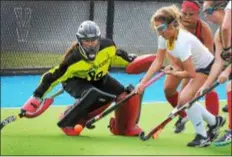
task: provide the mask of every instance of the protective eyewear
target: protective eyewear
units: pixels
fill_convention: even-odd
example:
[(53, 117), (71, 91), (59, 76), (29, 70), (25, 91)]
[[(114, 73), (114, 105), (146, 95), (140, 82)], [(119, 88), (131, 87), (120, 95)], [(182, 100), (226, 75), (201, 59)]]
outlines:
[(224, 3), (222, 4), (221, 4), (217, 6), (213, 6), (209, 7), (202, 11), (205, 13), (209, 15), (212, 15), (214, 12), (215, 11), (221, 8), (224, 8), (223, 5), (224, 7)]
[(163, 32), (167, 30), (168, 26), (167, 24), (162, 24), (156, 27), (153, 28), (158, 32)]

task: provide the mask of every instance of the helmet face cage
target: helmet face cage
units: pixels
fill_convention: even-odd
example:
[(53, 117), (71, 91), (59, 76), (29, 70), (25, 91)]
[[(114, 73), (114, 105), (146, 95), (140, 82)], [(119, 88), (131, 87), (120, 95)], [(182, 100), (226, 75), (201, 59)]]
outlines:
[[(79, 48), (80, 52), (85, 59), (88, 60), (93, 61), (95, 58), (98, 51), (99, 51), (100, 43), (101, 34), (100, 29), (96, 23), (92, 21), (84, 21), (79, 27), (77, 32), (76, 34), (79, 45)], [(97, 39), (97, 44), (93, 46), (87, 46), (83, 45), (83, 42), (91, 42), (96, 41)]]

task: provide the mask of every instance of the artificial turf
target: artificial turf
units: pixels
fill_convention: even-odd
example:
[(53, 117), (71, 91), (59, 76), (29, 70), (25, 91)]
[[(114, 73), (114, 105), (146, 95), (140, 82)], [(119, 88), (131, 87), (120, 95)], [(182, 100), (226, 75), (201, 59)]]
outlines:
[[(34, 119), (22, 119), (10, 124), (3, 129), (1, 133), (1, 151), (0, 155), (178, 155), (199, 155), (216, 156), (218, 155), (227, 156), (231, 155), (231, 145), (221, 147), (217, 147), (212, 144), (211, 146), (204, 148), (192, 148), (186, 147), (187, 143), (194, 138), (194, 134), (193, 127), (189, 121), (187, 124), (187, 128), (182, 134), (173, 134), (173, 126), (176, 120), (176, 119), (165, 128), (157, 140), (151, 139), (147, 141), (142, 141), (137, 137), (133, 137), (113, 136), (110, 132), (107, 127), (109, 119), (112, 115), (107, 117), (96, 123), (96, 128), (93, 130), (84, 129), (81, 136), (71, 137), (64, 135), (56, 125), (59, 115), (64, 109), (64, 107), (51, 107), (49, 110), (39, 117)], [(144, 104), (142, 107), (142, 111), (139, 125), (147, 132), (166, 117), (172, 109), (167, 103), (156, 103), (154, 104)], [(18, 109), (1, 109), (1, 119), (18, 112)], [(222, 132), (226, 129), (228, 124), (226, 124), (222, 130)]]

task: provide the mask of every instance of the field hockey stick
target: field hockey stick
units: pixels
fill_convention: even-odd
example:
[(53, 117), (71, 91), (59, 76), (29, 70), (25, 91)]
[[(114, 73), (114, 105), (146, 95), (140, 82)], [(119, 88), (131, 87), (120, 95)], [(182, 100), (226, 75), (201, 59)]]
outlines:
[[(21, 111), (20, 113), (16, 115), (12, 115), (4, 119), (0, 124), (0, 130), (2, 130), (2, 128), (10, 123), (14, 122), (15, 121), (24, 117), (26, 112), (25, 111)], [(59, 91), (50, 96), (50, 98), (54, 98), (59, 95), (63, 93), (64, 91), (65, 90), (61, 89)]]
[(220, 84), (217, 80), (213, 85), (205, 90), (198, 96), (192, 100), (188, 103), (185, 104), (178, 108), (178, 107), (173, 109), (173, 110), (166, 119), (157, 126), (154, 128), (145, 136), (145, 132), (141, 132), (139, 136), (142, 141), (146, 141), (147, 140), (151, 137), (157, 138), (159, 134), (169, 122), (177, 116), (179, 112), (180, 112), (186, 109), (191, 107), (194, 103), (200, 99), (206, 94), (216, 87)]
[[(95, 128), (95, 126), (93, 124), (109, 114), (117, 109), (121, 104), (125, 102), (130, 98), (136, 94), (134, 89), (131, 93), (130, 91), (130, 94), (129, 94), (123, 99), (118, 102), (110, 108), (108, 109), (104, 112), (96, 116), (88, 121), (87, 120), (86, 127), (86, 128), (91, 129)], [(153, 78), (147, 82), (144, 86), (144, 88), (148, 87), (149, 86), (154, 82), (158, 80), (160, 78), (166, 73), (163, 72), (161, 72), (158, 74)]]

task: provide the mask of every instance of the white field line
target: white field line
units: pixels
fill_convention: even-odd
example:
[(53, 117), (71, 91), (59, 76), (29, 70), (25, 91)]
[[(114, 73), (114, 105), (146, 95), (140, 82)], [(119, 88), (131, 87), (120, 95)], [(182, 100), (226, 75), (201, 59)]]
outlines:
[[(148, 104), (161, 103), (169, 103), (166, 101), (149, 101), (147, 102), (143, 102), (143, 104)], [(20, 109), (20, 107), (1, 107), (0, 109)], [(69, 105), (52, 105), (54, 106), (50, 106), (53, 107), (65, 107)], [(222, 102), (223, 100), (223, 102), (228, 100), (225, 99), (221, 99), (220, 102)], [(205, 101), (201, 101), (199, 102), (203, 102)], [(114, 103), (111, 104), (114, 105)]]

